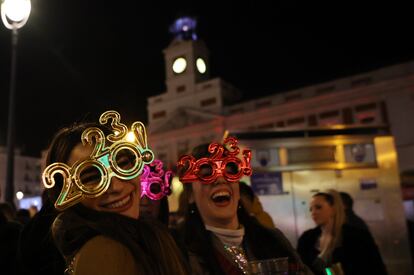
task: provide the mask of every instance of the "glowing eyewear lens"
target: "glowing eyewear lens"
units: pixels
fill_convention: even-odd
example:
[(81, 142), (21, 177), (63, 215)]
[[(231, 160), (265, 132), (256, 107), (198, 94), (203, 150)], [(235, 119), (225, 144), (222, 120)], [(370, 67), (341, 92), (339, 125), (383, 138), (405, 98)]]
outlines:
[(116, 154), (116, 158), (115, 158), (117, 166), (121, 169), (124, 170), (129, 170), (133, 168), (136, 164), (137, 160), (137, 158), (133, 151), (132, 151), (128, 149), (122, 149)]
[(80, 180), (82, 185), (86, 188), (91, 190), (98, 187), (102, 179), (102, 176), (100, 170), (96, 167), (92, 165), (83, 168), (80, 173)]
[(209, 164), (202, 164), (199, 169), (198, 176), (201, 178), (207, 178), (212, 176), (214, 171), (213, 172), (213, 167)]
[(237, 163), (233, 162), (227, 162), (225, 168), (226, 174), (231, 175), (237, 175), (239, 172), (239, 165)]
[(149, 187), (149, 192), (155, 195), (157, 195), (161, 193), (162, 189), (160, 184), (158, 183), (152, 183)]

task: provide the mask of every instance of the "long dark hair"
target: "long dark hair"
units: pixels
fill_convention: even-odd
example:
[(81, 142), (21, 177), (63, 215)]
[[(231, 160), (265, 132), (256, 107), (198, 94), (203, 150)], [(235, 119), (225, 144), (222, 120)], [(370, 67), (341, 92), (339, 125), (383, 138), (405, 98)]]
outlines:
[[(237, 213), (239, 223), (243, 225), (245, 229), (245, 233), (243, 242), (248, 245), (248, 249), (252, 252), (255, 258), (260, 260), (283, 257), (287, 256), (292, 264), (297, 265), (300, 261), (299, 257), (295, 252), (292, 246), (283, 234), (278, 229), (270, 230), (261, 225), (254, 217), (250, 216), (239, 201)], [(212, 233), (205, 229), (204, 223), (195, 203), (189, 203), (189, 199), (193, 191), (191, 184), (185, 184), (180, 202), (180, 209), (186, 209), (185, 223), (181, 228), (181, 235), (182, 241), (190, 252), (197, 254), (205, 260), (206, 266), (212, 274), (225, 274), (219, 267), (220, 265), (215, 257), (214, 248), (211, 239)], [(210, 156), (208, 149), (208, 144), (203, 144), (193, 148), (192, 155), (197, 159)], [(183, 171), (179, 171), (181, 174)]]
[(158, 216), (158, 220), (166, 226), (168, 227), (169, 223), (169, 208), (168, 197), (166, 196), (160, 200), (160, 207)]
[[(61, 252), (68, 260), (75, 255), (80, 248), (90, 239), (98, 235), (103, 235), (119, 242), (127, 247), (131, 252), (138, 266), (142, 270), (144, 274), (186, 274), (186, 272), (181, 255), (174, 241), (165, 228), (156, 221), (142, 221), (133, 219), (119, 214), (97, 211), (88, 208), (79, 203), (63, 211), (56, 219), (52, 228), (54, 240), (57, 246)], [(46, 165), (56, 162), (60, 162), (67, 163), (72, 150), (76, 145), (80, 143), (80, 137), (84, 130), (90, 127), (98, 127), (106, 134), (110, 132), (108, 128), (96, 123), (80, 123), (61, 129), (54, 137), (49, 148), (46, 160)], [(56, 178), (56, 185), (48, 191), (52, 201), (56, 201), (62, 187), (63, 179)]]

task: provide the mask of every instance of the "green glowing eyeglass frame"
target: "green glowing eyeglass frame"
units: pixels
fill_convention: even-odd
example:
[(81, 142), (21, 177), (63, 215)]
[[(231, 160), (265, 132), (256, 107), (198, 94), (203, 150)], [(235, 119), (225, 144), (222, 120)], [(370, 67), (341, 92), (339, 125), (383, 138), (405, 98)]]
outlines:
[[(106, 192), (110, 185), (111, 179), (114, 176), (123, 180), (129, 180), (134, 178), (141, 174), (145, 164), (150, 164), (154, 159), (154, 154), (148, 147), (145, 127), (142, 122), (134, 122), (131, 127), (131, 131), (128, 131), (128, 127), (120, 122), (120, 114), (115, 111), (106, 111), (100, 116), (99, 121), (101, 125), (108, 123), (109, 119), (112, 119), (111, 126), (114, 132), (106, 137), (101, 129), (94, 127), (88, 128), (82, 133), (81, 140), (83, 145), (89, 144), (94, 146), (93, 151), (88, 159), (74, 163), (71, 167), (64, 163), (59, 162), (53, 163), (46, 167), (42, 175), (43, 184), (47, 188), (53, 188), (55, 184), (55, 178), (56, 174), (60, 174), (63, 178), (63, 186), (60, 194), (55, 203), (55, 208), (59, 210), (63, 210), (80, 202), (84, 197), (91, 198), (95, 198)], [(94, 167), (100, 172), (100, 182), (91, 186), (82, 183), (80, 176), (82, 171), (89, 167)], [(123, 169), (119, 167), (116, 161), (117, 154), (123, 150), (127, 150), (131, 152), (135, 155), (135, 163), (128, 169)], [(104, 146), (106, 138), (112, 144), (108, 147)], [(126, 139), (133, 133), (132, 141)]]

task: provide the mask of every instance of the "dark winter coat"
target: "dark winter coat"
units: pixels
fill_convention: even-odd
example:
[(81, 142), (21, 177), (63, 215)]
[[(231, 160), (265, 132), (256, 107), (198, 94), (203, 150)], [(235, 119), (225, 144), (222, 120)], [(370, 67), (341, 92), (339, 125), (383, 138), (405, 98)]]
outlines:
[[(382, 275), (387, 274), (385, 266), (377, 246), (368, 231), (359, 229), (345, 224), (342, 228), (342, 243), (333, 251), (332, 258), (332, 264), (340, 262), (345, 275), (362, 275), (371, 274)], [(305, 231), (298, 240), (298, 245), (297, 250), (301, 256), (305, 264), (311, 268), (316, 275), (324, 274), (323, 269), (327, 266), (317, 257), (320, 252), (316, 248), (317, 241), (321, 235), (321, 229), (318, 227)]]

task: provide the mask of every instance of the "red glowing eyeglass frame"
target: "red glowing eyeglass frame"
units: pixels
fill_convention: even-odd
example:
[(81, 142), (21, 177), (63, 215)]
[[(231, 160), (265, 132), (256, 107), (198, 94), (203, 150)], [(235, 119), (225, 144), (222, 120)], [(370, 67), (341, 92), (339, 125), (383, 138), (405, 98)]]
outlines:
[[(197, 160), (196, 158), (190, 155), (185, 155), (180, 158), (177, 164), (178, 171), (184, 171), (179, 179), (183, 183), (189, 183), (199, 181), (204, 184), (210, 184), (215, 182), (219, 176), (223, 176), (227, 182), (233, 183), (234, 182), (238, 182), (243, 175), (249, 176), (252, 174), (251, 163), (251, 151), (247, 149), (243, 150), (241, 159), (237, 157), (240, 151), (239, 147), (237, 146), (238, 140), (233, 137), (229, 137), (224, 140), (223, 144), (215, 143), (211, 143), (208, 148), (208, 152), (211, 153), (211, 157), (205, 157)], [(236, 173), (227, 168), (231, 168), (230, 164), (237, 168)], [(204, 172), (207, 168), (208, 174)]]

